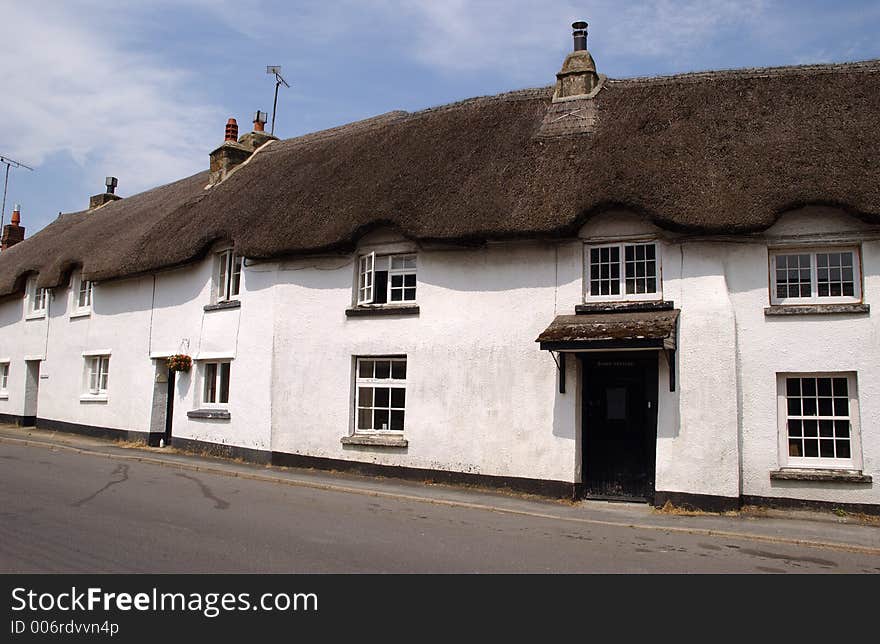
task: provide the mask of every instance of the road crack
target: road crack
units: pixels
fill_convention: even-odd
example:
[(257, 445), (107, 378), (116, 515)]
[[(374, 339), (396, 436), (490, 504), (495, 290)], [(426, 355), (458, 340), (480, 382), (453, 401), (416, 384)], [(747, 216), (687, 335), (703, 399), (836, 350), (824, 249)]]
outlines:
[(71, 504), (74, 507), (80, 507), (92, 500), (112, 486), (127, 481), (129, 478), (129, 465), (125, 464), (120, 464), (112, 471), (111, 476), (118, 475), (122, 477), (116, 480), (111, 480), (98, 490), (91, 495)]
[(231, 506), (228, 501), (219, 498), (215, 496), (210, 488), (199, 479), (193, 476), (181, 473), (176, 473), (176, 476), (184, 478), (195, 482), (200, 489), (204, 497), (215, 502), (214, 508), (217, 509), (224, 510)]

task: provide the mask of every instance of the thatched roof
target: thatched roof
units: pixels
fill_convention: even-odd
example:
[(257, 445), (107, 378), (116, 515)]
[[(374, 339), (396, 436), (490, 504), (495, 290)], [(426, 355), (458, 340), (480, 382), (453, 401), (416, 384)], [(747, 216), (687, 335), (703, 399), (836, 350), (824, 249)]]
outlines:
[(19, 290), (27, 272), (38, 272), (41, 286), (62, 284), (72, 266), (81, 265), (86, 278), (98, 280), (129, 276), (193, 261), (218, 239), (230, 240), (244, 256), (263, 258), (352, 248), (360, 235), (379, 225), (392, 224), (411, 239), (460, 241), (568, 235), (599, 211), (623, 207), (642, 213), (663, 228), (710, 233), (752, 232), (768, 228), (783, 211), (806, 204), (834, 204), (872, 223), (880, 223), (880, 62), (700, 73), (660, 78), (609, 80), (593, 101), (598, 119), (593, 133), (549, 138), (536, 136), (549, 107), (552, 87), (473, 99), (415, 113), (396, 112), (370, 120), (268, 145), (222, 183), (206, 191), (207, 172), (87, 212), (64, 215), (31, 238), (0, 254), (0, 296)]

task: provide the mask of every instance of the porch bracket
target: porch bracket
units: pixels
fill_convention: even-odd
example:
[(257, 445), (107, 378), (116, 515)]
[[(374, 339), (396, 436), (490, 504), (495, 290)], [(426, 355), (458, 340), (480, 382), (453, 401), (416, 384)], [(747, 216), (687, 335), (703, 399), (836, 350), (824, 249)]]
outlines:
[(674, 392), (676, 388), (676, 363), (675, 359), (676, 351), (674, 348), (667, 348), (664, 352), (666, 356), (669, 372), (669, 391)]
[(550, 354), (553, 358), (557, 366), (558, 371), (559, 389), (559, 393), (565, 394), (566, 390), (565, 385), (566, 385), (565, 378), (565, 353), (560, 351), (555, 353), (559, 354), (555, 356), (553, 351), (550, 351)]

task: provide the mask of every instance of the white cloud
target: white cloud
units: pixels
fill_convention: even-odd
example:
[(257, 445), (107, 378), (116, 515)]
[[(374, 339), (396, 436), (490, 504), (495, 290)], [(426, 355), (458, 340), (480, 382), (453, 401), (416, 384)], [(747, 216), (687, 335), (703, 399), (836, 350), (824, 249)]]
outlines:
[(588, 6), (565, 0), (552, 0), (544, 2), (510, 1), (469, 2), (461, 0), (440, 3), (421, 0), (401, 0), (399, 7), (410, 14), (418, 24), (414, 29), (413, 56), (432, 66), (456, 70), (491, 68), (514, 71), (518, 66), (527, 68), (545, 59), (549, 51), (558, 57), (560, 51), (569, 49), (568, 25), (576, 19), (586, 19), (591, 25), (590, 42), (599, 37), (603, 54), (609, 57), (649, 56), (664, 61), (675, 60), (705, 45), (724, 28), (757, 22), (764, 8), (764, 2), (757, 0), (732, 1), (728, 0), (678, 1), (666, 0), (638, 3), (624, 3), (613, 1), (593, 2)]
[(99, 5), (40, 2), (5, 4), (0, 29), (0, 41), (6, 43), (4, 55), (4, 98), (0, 103), (0, 122), (5, 133), (0, 144), (5, 153), (37, 166), (52, 155), (68, 153), (77, 163), (86, 167), (95, 192), (99, 191), (107, 174), (117, 175), (125, 195), (186, 175), (207, 166), (205, 142), (218, 139), (212, 126), (222, 121), (221, 113), (187, 88), (187, 73), (162, 63), (158, 58), (132, 49), (125, 39), (131, 36), (124, 11), (109, 11)]

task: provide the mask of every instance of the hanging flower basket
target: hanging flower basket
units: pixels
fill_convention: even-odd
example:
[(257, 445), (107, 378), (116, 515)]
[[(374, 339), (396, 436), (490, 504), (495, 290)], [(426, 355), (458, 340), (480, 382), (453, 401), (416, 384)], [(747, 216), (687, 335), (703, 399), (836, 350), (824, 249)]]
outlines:
[(171, 371), (185, 372), (189, 371), (192, 365), (192, 360), (190, 356), (183, 354), (176, 354), (168, 357), (166, 361), (167, 366)]

